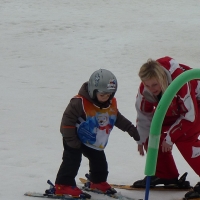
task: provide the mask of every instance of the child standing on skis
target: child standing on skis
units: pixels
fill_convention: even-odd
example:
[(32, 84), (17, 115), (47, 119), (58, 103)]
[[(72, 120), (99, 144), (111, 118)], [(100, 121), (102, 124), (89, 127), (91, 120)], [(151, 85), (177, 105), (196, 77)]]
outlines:
[(117, 80), (113, 73), (105, 69), (100, 69), (91, 74), (89, 81), (84, 83), (80, 89), (78, 95), (72, 98), (63, 115), (60, 130), (63, 137), (63, 147), (64, 145), (63, 159), (55, 181), (55, 195), (70, 195), (74, 197), (90, 198), (90, 195), (81, 191), (76, 185), (75, 178), (78, 172), (81, 162), (82, 154), (89, 159), (90, 184), (90, 188), (102, 191), (104, 194), (108, 191), (115, 193), (116, 191), (106, 182), (108, 174), (108, 166), (104, 150), (107, 144), (110, 133), (114, 126), (126, 132), (137, 141), (140, 139), (138, 132), (134, 125), (118, 111), (116, 98), (114, 97), (117, 90)]
[[(198, 176), (200, 176), (200, 141), (198, 138), (200, 134), (200, 80), (191, 80), (182, 86), (173, 99), (166, 113), (162, 126), (156, 171), (155, 176), (151, 176), (151, 187), (160, 184), (168, 185), (169, 184), (179, 184), (178, 179), (179, 174), (173, 158), (171, 150), (175, 143), (180, 152), (188, 163), (191, 166)], [(177, 63), (173, 58), (168, 57), (164, 57), (155, 61), (150, 59), (140, 68), (139, 75), (141, 82), (136, 100), (137, 120), (137, 128), (140, 135), (140, 139), (138, 142), (138, 150), (140, 155), (144, 155), (144, 149), (147, 150), (149, 132), (151, 121), (159, 101), (170, 83), (178, 76), (191, 68), (182, 64)], [(195, 186), (195, 190), (184, 195), (188, 197), (200, 196), (200, 182)], [(145, 187), (146, 179), (141, 180), (137, 181), (132, 185), (135, 187)]]

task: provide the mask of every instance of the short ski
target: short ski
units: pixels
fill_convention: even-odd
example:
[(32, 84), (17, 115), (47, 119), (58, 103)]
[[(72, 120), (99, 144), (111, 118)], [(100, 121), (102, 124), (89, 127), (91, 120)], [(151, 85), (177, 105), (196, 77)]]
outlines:
[[(91, 192), (104, 195), (105, 196), (107, 196), (115, 199), (122, 200), (144, 200), (142, 199), (131, 198), (123, 195), (119, 192), (118, 192), (113, 188), (108, 189), (105, 193), (100, 190), (96, 189), (91, 189), (90, 186), (90, 182), (91, 181), (87, 180), (82, 182), (83, 185), (82, 189), (88, 192)], [(89, 178), (89, 176), (90, 175), (86, 174), (86, 177)]]
[(142, 199), (138, 199), (125, 196), (118, 192), (113, 194), (102, 193), (101, 191), (95, 190), (91, 190), (90, 188), (86, 187), (83, 186), (82, 189), (88, 192), (91, 192), (99, 194), (110, 197), (115, 199), (122, 200), (144, 200)]
[(52, 199), (68, 200), (86, 200), (88, 199), (78, 198), (73, 197), (66, 195), (61, 196), (55, 195), (49, 195), (41, 193), (31, 192), (27, 192), (23, 195), (31, 197), (33, 197), (45, 198)]
[[(176, 185), (174, 185), (170, 184), (172, 185), (162, 186), (157, 186), (149, 188), (152, 190), (161, 191), (163, 190), (166, 191), (168, 190), (171, 191), (188, 191), (192, 188), (180, 188)], [(145, 190), (145, 188), (137, 188), (133, 187), (130, 185), (125, 185), (115, 184), (111, 184), (110, 183), (111, 187), (120, 189), (133, 190)], [(83, 184), (87, 182), (87, 180), (83, 178), (79, 178), (79, 179)]]
[[(77, 198), (65, 195), (65, 196), (52, 195), (48, 195), (40, 193), (32, 192), (27, 192), (23, 195), (31, 197), (45, 198), (50, 199), (67, 200), (98, 200), (98, 198), (85, 199), (81, 198)], [(112, 195), (108, 195), (101, 193), (96, 192), (94, 193), (102, 194), (102, 195), (117, 199), (122, 200), (144, 200), (142, 199), (137, 199), (126, 197), (122, 195), (117, 193), (117, 194), (110, 196)], [(101, 197), (100, 199), (102, 199)]]
[(195, 198), (184, 198), (186, 197), (179, 199), (172, 199), (175, 200), (200, 200), (200, 197), (198, 198), (199, 197)]
[(49, 183), (50, 188), (46, 190), (45, 189), (45, 193), (29, 192), (27, 192), (23, 195), (31, 197), (33, 197), (45, 198), (52, 199), (69, 200), (75, 200), (73, 199), (80, 200), (89, 200), (91, 197), (92, 196), (88, 194), (83, 192), (83, 193), (80, 194), (79, 197), (68, 195), (67, 194), (63, 195), (56, 195), (55, 192), (55, 185), (49, 180), (47, 180), (48, 185)]
[(180, 200), (200, 200), (200, 196), (199, 198), (184, 198)]
[(174, 200), (200, 200), (200, 198), (196, 197), (198, 198), (181, 198), (171, 199)]

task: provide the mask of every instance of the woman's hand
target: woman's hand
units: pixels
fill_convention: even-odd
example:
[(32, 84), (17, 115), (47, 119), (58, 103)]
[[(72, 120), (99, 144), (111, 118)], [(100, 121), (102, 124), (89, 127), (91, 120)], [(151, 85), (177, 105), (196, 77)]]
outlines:
[(142, 144), (138, 144), (138, 151), (141, 156), (144, 156), (144, 145)]
[(167, 143), (166, 143), (165, 139), (162, 143), (162, 152), (167, 152), (172, 150), (172, 145), (171, 145)]

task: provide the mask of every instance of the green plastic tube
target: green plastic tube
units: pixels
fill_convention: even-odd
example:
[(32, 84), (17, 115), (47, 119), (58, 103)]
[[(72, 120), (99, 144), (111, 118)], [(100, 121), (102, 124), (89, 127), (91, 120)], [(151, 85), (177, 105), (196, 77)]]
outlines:
[(163, 121), (168, 108), (171, 102), (175, 95), (184, 84), (191, 80), (196, 79), (200, 79), (200, 69), (192, 69), (187, 71), (186, 71), (180, 75), (175, 79), (174, 79), (165, 92), (162, 97), (158, 105), (154, 115), (151, 123), (149, 139), (147, 155), (146, 160), (145, 171), (145, 175), (150, 176), (151, 176), (155, 175), (157, 160), (159, 143), (160, 141), (160, 135)]

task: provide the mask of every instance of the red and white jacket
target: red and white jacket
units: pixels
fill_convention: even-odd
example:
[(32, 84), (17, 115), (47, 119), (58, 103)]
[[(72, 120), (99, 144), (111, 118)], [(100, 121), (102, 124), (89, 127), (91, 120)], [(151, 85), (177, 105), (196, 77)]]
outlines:
[[(182, 86), (182, 87), (175, 96), (172, 101), (166, 113), (162, 126), (162, 133), (166, 133), (165, 139), (167, 143), (172, 145), (174, 143), (184, 134), (188, 132), (192, 127), (196, 121), (199, 116), (200, 102), (200, 80), (191, 80), (191, 81)], [(140, 135), (140, 141), (138, 141), (138, 144), (141, 144), (145, 142), (149, 135), (151, 123), (154, 113), (158, 104), (158, 100), (148, 89), (144, 87), (143, 83), (141, 83), (138, 92), (136, 100), (136, 104), (135, 104), (137, 112), (137, 128)], [(190, 70), (191, 68), (185, 65), (177, 63), (173, 58), (168, 57), (164, 57), (156, 60), (161, 64), (165, 71), (168, 78), (168, 82), (169, 84), (178, 76), (186, 70)]]

